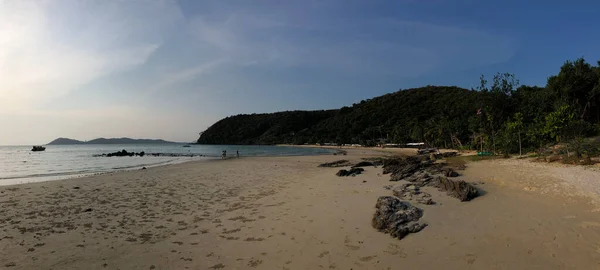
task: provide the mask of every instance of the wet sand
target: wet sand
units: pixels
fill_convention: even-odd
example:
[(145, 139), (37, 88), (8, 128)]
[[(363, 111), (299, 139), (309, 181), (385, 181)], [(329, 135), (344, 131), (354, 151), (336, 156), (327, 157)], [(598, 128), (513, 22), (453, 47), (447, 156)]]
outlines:
[(367, 167), (364, 174), (354, 177), (335, 177), (336, 168), (317, 168), (318, 164), (343, 158), (358, 161), (361, 157), (382, 155), (371, 150), (351, 150), (347, 156), (242, 158), (223, 161), (194, 162), (76, 179), (0, 187), (0, 269), (15, 269), (473, 269), (600, 269), (600, 219), (592, 193), (574, 192), (591, 188), (577, 179), (596, 176), (600, 184), (600, 173), (582, 168), (560, 167), (556, 170), (567, 173), (547, 173), (554, 165), (540, 164), (530, 165), (520, 160), (471, 162), (461, 178), (479, 183), (484, 195), (470, 202), (462, 202), (429, 189), (438, 205), (416, 205), (426, 211), (422, 220), (430, 225), (422, 231), (398, 241), (371, 228), (371, 219), (378, 196), (392, 194), (382, 186), (390, 184), (388, 175), (381, 175), (381, 168)]

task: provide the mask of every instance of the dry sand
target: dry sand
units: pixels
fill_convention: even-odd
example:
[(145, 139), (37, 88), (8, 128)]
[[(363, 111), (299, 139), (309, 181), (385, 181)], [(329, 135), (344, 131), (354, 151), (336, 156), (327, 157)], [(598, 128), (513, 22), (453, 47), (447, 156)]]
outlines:
[[(399, 241), (374, 230), (370, 223), (377, 197), (392, 194), (382, 186), (390, 184), (388, 175), (381, 175), (381, 168), (366, 168), (365, 174), (354, 177), (340, 178), (335, 176), (336, 168), (317, 168), (320, 163), (337, 160), (340, 156), (310, 157), (247, 158), (218, 161), (196, 162), (69, 180), (0, 187), (0, 268), (13, 269), (600, 269), (600, 220), (590, 199), (598, 194), (575, 192), (576, 188), (583, 190), (600, 187), (600, 183), (572, 179), (600, 179), (599, 172), (584, 169), (525, 163), (516, 160), (471, 163), (462, 177), (469, 181), (483, 181), (484, 195), (470, 202), (463, 202), (429, 190), (439, 205), (421, 206), (425, 211), (423, 219), (430, 226)], [(370, 150), (350, 150), (347, 159), (357, 160), (361, 157), (379, 154)]]

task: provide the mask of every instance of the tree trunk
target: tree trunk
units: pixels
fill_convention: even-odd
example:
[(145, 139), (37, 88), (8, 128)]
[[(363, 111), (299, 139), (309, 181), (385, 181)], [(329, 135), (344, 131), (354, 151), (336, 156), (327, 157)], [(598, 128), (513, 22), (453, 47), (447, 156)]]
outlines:
[(521, 137), (520, 130), (518, 134), (519, 146), (519, 156), (522, 156), (522, 152), (521, 141)]

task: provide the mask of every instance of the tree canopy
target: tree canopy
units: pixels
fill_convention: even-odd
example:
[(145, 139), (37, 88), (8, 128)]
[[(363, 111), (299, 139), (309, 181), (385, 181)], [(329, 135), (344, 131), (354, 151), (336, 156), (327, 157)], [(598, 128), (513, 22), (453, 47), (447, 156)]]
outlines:
[(597, 133), (600, 120), (600, 67), (591, 65), (581, 58), (574, 61), (566, 61), (557, 74), (548, 78), (546, 87), (520, 85), (515, 75), (507, 73), (497, 73), (489, 83), (482, 75), (478, 89), (467, 89), (451, 86), (429, 86), (403, 90), (366, 100), (337, 110), (317, 111), (291, 111), (266, 114), (236, 115), (220, 120), (203, 132), (197, 143), (206, 144), (280, 144), (328, 143), (372, 145), (382, 142), (397, 143), (424, 142), (431, 146), (476, 149), (483, 148), (496, 152), (519, 152), (521, 147), (533, 149), (545, 144)]

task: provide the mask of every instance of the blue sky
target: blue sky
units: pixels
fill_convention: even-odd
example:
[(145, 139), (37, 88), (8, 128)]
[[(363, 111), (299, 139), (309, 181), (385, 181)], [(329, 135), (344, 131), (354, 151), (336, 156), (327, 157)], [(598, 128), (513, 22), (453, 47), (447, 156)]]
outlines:
[(566, 60), (584, 57), (593, 64), (599, 59), (600, 20), (595, 12), (600, 9), (600, 1), (535, 1), (429, 0), (363, 1), (353, 0), (257, 1), (235, 0), (230, 1), (170, 0), (92, 1), (58, 0), (52, 1), (0, 0), (0, 145), (45, 143), (59, 136), (88, 140), (98, 137), (130, 137), (161, 138), (178, 141), (194, 141), (198, 133), (222, 117), (241, 113), (270, 112), (282, 110), (336, 108), (400, 89), (430, 85), (456, 85), (468, 88), (478, 85), (479, 74), (492, 75), (497, 71), (515, 73), (523, 84), (544, 85), (547, 77), (558, 72), (560, 65)]

